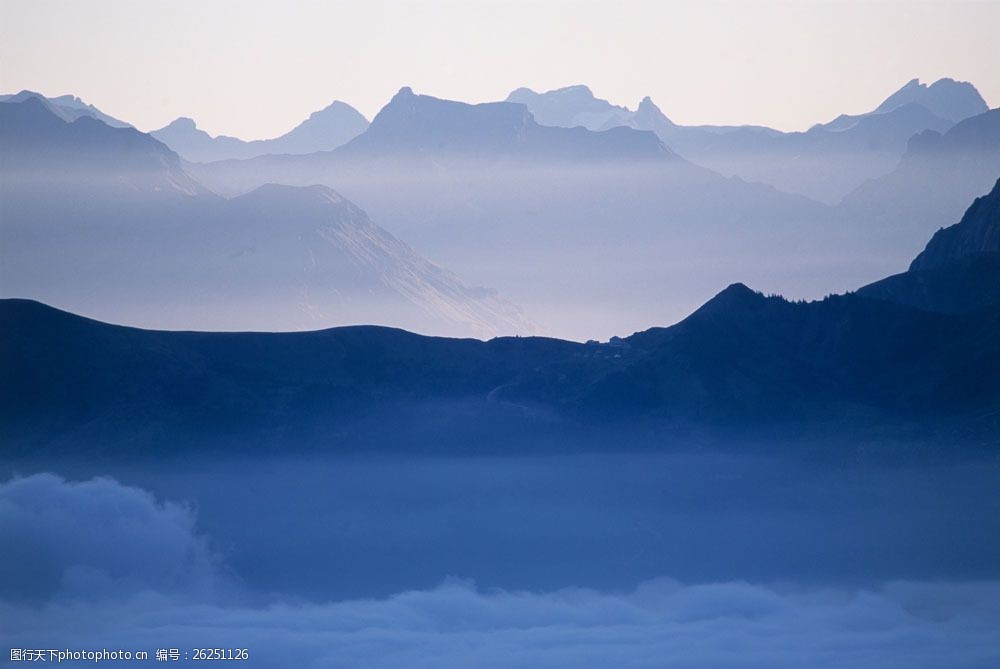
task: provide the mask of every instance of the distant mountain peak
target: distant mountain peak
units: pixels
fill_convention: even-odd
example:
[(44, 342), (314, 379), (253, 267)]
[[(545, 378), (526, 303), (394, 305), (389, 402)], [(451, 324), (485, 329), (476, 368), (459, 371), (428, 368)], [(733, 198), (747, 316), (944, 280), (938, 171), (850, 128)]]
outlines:
[(32, 97), (41, 99), (46, 100), (45, 96), (37, 92), (27, 89), (23, 89), (18, 93), (11, 97), (9, 101), (18, 102)]
[(178, 117), (166, 126), (166, 128), (186, 129), (197, 130), (197, 124), (192, 118), (186, 117)]
[(875, 113), (886, 113), (908, 104), (919, 104), (937, 116), (956, 122), (989, 110), (988, 106), (978, 91), (971, 83), (947, 78), (941, 78), (929, 85), (923, 83), (915, 77), (887, 98), (875, 109)]
[(709, 316), (738, 314), (742, 310), (755, 307), (765, 303), (768, 299), (761, 293), (753, 290), (741, 282), (736, 282), (728, 286), (713, 297), (688, 318), (695, 318)]
[(530, 113), (524, 105), (503, 102), (474, 104), (442, 99), (427, 95), (415, 94), (410, 87), (403, 87), (379, 112), (372, 121), (369, 131), (356, 139), (366, 142), (379, 135), (390, 135), (400, 140), (407, 137), (409, 141), (431, 141), (429, 137), (435, 137), (434, 142), (447, 140), (461, 142), (477, 138), (482, 140), (516, 136), (519, 131), (532, 122)]
[(654, 131), (663, 130), (657, 126), (662, 124), (671, 127), (675, 127), (675, 125), (652, 100), (649, 96), (645, 96), (639, 104), (634, 115), (634, 125), (641, 129), (648, 129)]
[(47, 99), (40, 95), (36, 94), (31, 94), (20, 97), (20, 93), (17, 99), (12, 99), (8, 101), (11, 104), (17, 104), (24, 105), (26, 109), (35, 108), (46, 109), (51, 113), (55, 113), (52, 109), (50, 104)]
[(596, 97), (588, 86), (581, 84), (577, 84), (539, 93), (524, 87), (511, 91), (505, 101), (509, 103), (525, 104), (537, 122), (542, 126), (575, 127), (580, 126), (592, 130), (604, 130), (614, 127), (627, 125), (632, 112), (626, 107), (612, 104), (607, 100)]
[[(73, 119), (68, 118), (57, 109), (53, 107), (47, 99), (38, 95), (29, 95), (15, 100), (11, 98), (3, 102), (3, 117), (11, 128), (17, 128), (19, 133), (25, 128), (37, 125), (50, 127), (73, 123)], [(0, 130), (8, 130), (8, 128), (0, 128)]]
[(755, 299), (762, 297), (762, 294), (749, 288), (747, 285), (741, 282), (736, 282), (729, 285), (712, 299), (738, 300)]
[(154, 138), (131, 127), (114, 127), (93, 116), (86, 114), (68, 118), (60, 112), (66, 110), (41, 97), (29, 96), (21, 102), (0, 104), (0, 139), (3, 145), (4, 158), (24, 173), (36, 172), (47, 175), (60, 172), (80, 175), (76, 178), (93, 194), (118, 200), (143, 195), (159, 198), (178, 198), (184, 200), (193, 197), (207, 196), (207, 190), (182, 170), (178, 156)]
[(354, 109), (351, 105), (339, 100), (334, 100), (322, 109), (312, 112), (308, 118), (312, 120), (319, 118), (332, 111), (347, 109)]
[(187, 117), (177, 118), (166, 126), (150, 133), (188, 160), (195, 162), (208, 162), (235, 158), (245, 159), (267, 154), (304, 154), (331, 150), (343, 145), (364, 131), (368, 125), (367, 119), (350, 105), (339, 100), (335, 100), (327, 106), (311, 113), (309, 117), (283, 135), (272, 139), (249, 141), (223, 135), (212, 136), (198, 128), (195, 121)]
[(0, 102), (17, 103), (33, 98), (40, 100), (45, 103), (52, 112), (64, 121), (71, 122), (81, 117), (90, 117), (100, 121), (112, 127), (132, 127), (127, 123), (123, 122), (104, 113), (96, 107), (83, 101), (80, 97), (68, 94), (55, 97), (49, 97), (29, 89), (25, 89), (14, 95), (0, 95)]
[(387, 111), (400, 110), (404, 109), (411, 110), (414, 103), (420, 99), (435, 99), (428, 96), (415, 94), (412, 88), (408, 86), (403, 86), (397, 92), (372, 120), (373, 125), (378, 124), (381, 117), (383, 121)]
[(390, 103), (393, 101), (416, 97), (416, 96), (413, 90), (410, 86), (402, 86), (399, 90), (393, 97), (390, 101)]
[(32, 93), (24, 95), (19, 94), (2, 101), (6, 104), (15, 105), (23, 112), (31, 114), (44, 114), (48, 116), (52, 116), (64, 122), (70, 122), (74, 119), (68, 118), (57, 109), (43, 96)]

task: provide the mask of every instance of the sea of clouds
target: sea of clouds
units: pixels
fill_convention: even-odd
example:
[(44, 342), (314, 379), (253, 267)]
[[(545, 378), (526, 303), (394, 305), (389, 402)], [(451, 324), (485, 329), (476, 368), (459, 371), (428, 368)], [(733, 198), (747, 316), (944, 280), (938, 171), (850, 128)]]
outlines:
[(0, 483), (0, 644), (6, 648), (138, 649), (214, 647), (250, 649), (250, 667), (411, 668), (581, 669), (590, 667), (779, 669), (797, 667), (869, 669), (994, 668), (1000, 665), (1000, 582), (888, 582), (872, 587), (825, 587), (737, 582), (683, 583), (664, 576), (624, 590), (604, 591), (578, 587), (539, 592), (484, 589), (469, 580), (448, 577), (435, 588), (401, 592), (388, 597), (331, 601), (257, 591), (228, 568), (209, 538), (199, 533), (195, 510), (105, 477), (73, 483), (53, 474), (37, 474)]

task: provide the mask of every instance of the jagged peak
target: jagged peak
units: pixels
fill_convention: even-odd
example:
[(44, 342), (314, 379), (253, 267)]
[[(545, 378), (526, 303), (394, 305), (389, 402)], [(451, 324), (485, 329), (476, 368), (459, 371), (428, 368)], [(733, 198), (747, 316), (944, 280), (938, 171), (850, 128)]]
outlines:
[(416, 96), (413, 90), (410, 86), (402, 86), (398, 91), (393, 97), (391, 101), (394, 101), (398, 99), (402, 99), (411, 98)]
[(919, 104), (936, 115), (956, 122), (968, 117), (988, 110), (988, 106), (975, 86), (969, 82), (943, 77), (928, 85), (915, 78), (909, 81), (889, 96), (875, 109), (876, 113), (889, 112), (907, 104)]
[(637, 115), (656, 116), (672, 124), (672, 122), (652, 100), (650, 96), (645, 96), (640, 102), (635, 112)]

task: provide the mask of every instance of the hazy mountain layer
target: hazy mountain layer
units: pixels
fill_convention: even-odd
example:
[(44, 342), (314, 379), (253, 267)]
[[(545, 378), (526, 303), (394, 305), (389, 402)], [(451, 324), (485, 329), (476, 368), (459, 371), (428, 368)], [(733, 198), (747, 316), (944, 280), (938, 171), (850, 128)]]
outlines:
[(33, 297), (109, 320), (163, 328), (290, 330), (369, 322), (402, 326), (430, 333), (483, 336), (530, 331), (531, 325), (518, 310), (488, 289), (468, 287), (452, 274), (427, 261), (370, 220), (364, 212), (326, 187), (295, 188), (270, 185), (230, 201), (209, 192), (185, 172), (177, 155), (155, 139), (133, 129), (112, 128), (87, 116), (69, 124), (53, 114), (42, 100), (32, 98), (22, 103), (0, 103), (0, 188), (4, 212), (0, 233), (0, 282), (6, 295)]
[[(652, 133), (621, 127), (604, 132), (540, 126), (522, 104), (502, 103), (471, 105), (424, 96), (403, 88), (376, 117), (367, 131), (338, 150), (304, 156), (267, 156), (247, 161), (229, 161), (191, 166), (198, 178), (219, 192), (236, 195), (268, 182), (301, 185), (319, 183), (329, 185), (360, 205), (394, 233), (412, 241), (415, 247), (476, 281), (495, 286), (538, 317), (545, 332), (576, 338), (603, 337), (685, 314), (723, 285), (745, 277), (769, 289), (818, 295), (850, 282), (839, 268), (821, 277), (809, 263), (826, 263), (830, 245), (820, 236), (826, 208), (799, 196), (785, 195), (771, 188), (722, 177), (677, 157)], [(799, 266), (778, 261), (795, 250)]]
[(786, 133), (754, 126), (684, 126), (673, 123), (647, 96), (634, 112), (596, 98), (585, 86), (574, 86), (540, 94), (528, 89), (518, 89), (508, 96), (508, 101), (525, 103), (541, 124), (567, 127), (582, 126), (596, 131), (621, 126), (653, 131), (670, 147), (692, 161), (728, 176), (734, 175), (833, 204), (868, 179), (884, 175), (894, 168), (912, 135), (927, 129), (943, 132), (955, 123), (989, 109), (971, 83), (942, 79), (929, 86), (914, 80), (900, 88), (869, 114), (842, 115), (827, 124), (818, 124), (806, 132)]

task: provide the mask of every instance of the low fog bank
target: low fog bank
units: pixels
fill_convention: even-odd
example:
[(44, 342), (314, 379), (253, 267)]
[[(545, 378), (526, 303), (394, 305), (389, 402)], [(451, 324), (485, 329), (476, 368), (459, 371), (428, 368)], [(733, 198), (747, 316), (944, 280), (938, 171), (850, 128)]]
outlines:
[[(688, 583), (746, 579), (758, 582), (785, 581), (870, 587), (891, 579), (975, 580), (1000, 578), (1000, 463), (993, 461), (904, 465), (810, 463), (775, 457), (684, 453), (530, 457), (412, 458), (398, 456), (225, 459), (192, 458), (148, 464), (60, 463), (59, 474), (79, 483), (66, 483), (50, 474), (12, 480), (4, 490), (25, 490), (19, 498), (45, 509), (73, 509), (68, 526), (114, 528), (106, 519), (120, 520), (121, 509), (131, 505), (144, 510), (128, 518), (159, 517), (152, 496), (184, 503), (212, 550), (192, 539), (177, 543), (175, 535), (194, 532), (195, 522), (167, 504), (174, 523), (159, 530), (143, 520), (144, 550), (154, 550), (159, 542), (187, 548), (192, 574), (200, 574), (214, 553), (249, 590), (316, 599), (386, 596), (401, 590), (432, 587), (448, 575), (474, 579), (484, 587), (543, 591), (579, 585), (621, 589), (664, 574)], [(36, 545), (23, 540), (11, 555), (16, 564), (33, 566), (15, 579), (21, 594), (50, 591), (59, 567), (39, 572), (39, 564), (58, 565), (89, 555), (70, 541)], [(44, 515), (7, 530), (7, 536), (34, 536), (51, 517)], [(26, 475), (52, 469), (52, 464), (21, 463), (2, 473)], [(103, 491), (104, 506), (72, 500), (94, 498), (88, 491)], [(167, 583), (172, 572), (163, 568), (153, 585)], [(123, 531), (117, 552), (135, 543)], [(138, 548), (133, 561), (149, 562)], [(90, 480), (92, 476), (109, 474), (115, 479)]]
[(851, 470), (833, 470), (707, 455), (678, 457), (404, 461), (399, 459), (235, 463), (194, 461), (153, 471), (120, 469), (113, 477), (88, 478), (78, 464), (75, 481), (44, 472), (0, 482), (0, 533), (12, 539), (0, 557), (0, 645), (19, 648), (249, 648), (253, 667), (595, 668), (672, 666), (782, 669), (796, 667), (987, 669), (1000, 663), (1000, 596), (997, 465)]
[(477, 589), (472, 582), (450, 580), (434, 589), (402, 592), (383, 599), (349, 600), (316, 604), (275, 602), (255, 607), (197, 604), (149, 593), (112, 601), (62, 601), (36, 608), (0, 604), (5, 643), (20, 647), (121, 648), (138, 649), (216, 647), (249, 649), (251, 667), (465, 669), (469, 668), (526, 669), (650, 668), (668, 666), (740, 669), (797, 669), (803, 666), (852, 669), (993, 669), (1000, 661), (1000, 645), (995, 632), (1000, 620), (1000, 583), (934, 583), (892, 582), (874, 590), (772, 588), (740, 582), (686, 585), (664, 577), (622, 592), (603, 592), (579, 587), (542, 593)]

